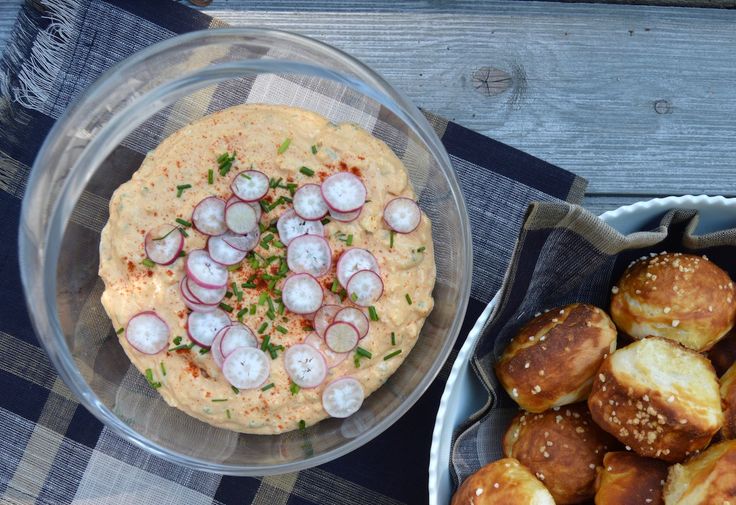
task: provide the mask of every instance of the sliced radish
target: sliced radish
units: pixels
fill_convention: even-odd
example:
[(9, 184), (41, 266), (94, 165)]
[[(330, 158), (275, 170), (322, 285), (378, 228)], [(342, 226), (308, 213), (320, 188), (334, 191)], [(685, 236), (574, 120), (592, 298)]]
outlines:
[(225, 265), (233, 265), (242, 261), (248, 252), (239, 250), (231, 245), (221, 236), (209, 237), (207, 244), (207, 249), (211, 258), (218, 263)]
[(241, 323), (234, 323), (226, 329), (220, 343), (220, 351), (223, 356), (227, 357), (235, 350), (240, 347), (258, 347), (258, 342), (254, 334), (248, 327)]
[(162, 351), (167, 347), (170, 332), (169, 327), (165, 321), (152, 311), (146, 311), (134, 315), (128, 322), (125, 333), (127, 341), (137, 350), (142, 353), (152, 355)]
[(222, 353), (220, 349), (222, 339), (225, 333), (229, 329), (229, 325), (221, 329), (216, 335), (213, 341), (211, 346), (210, 351), (215, 362), (221, 370), (225, 358)]
[(223, 299), (227, 291), (227, 287), (223, 286), (215, 289), (205, 288), (192, 281), (186, 276), (183, 279), (188, 290), (188, 294), (191, 294), (191, 298), (194, 302), (208, 305), (217, 304)]
[(197, 301), (196, 299), (189, 289), (185, 276), (180, 282), (180, 291), (182, 299), (187, 307), (193, 311), (206, 312), (215, 310), (217, 308), (217, 304), (203, 304)]
[(325, 342), (330, 349), (338, 353), (348, 352), (356, 347), (360, 338), (360, 333), (356, 327), (349, 323), (340, 321), (336, 321), (328, 326), (324, 333)]
[(225, 312), (220, 309), (214, 309), (213, 311), (205, 312), (193, 312), (189, 314), (187, 322), (187, 330), (190, 337), (194, 342), (203, 347), (210, 347), (216, 335), (222, 328), (231, 324), (229, 317)]
[(322, 353), (326, 361), (328, 368), (333, 368), (343, 362), (349, 355), (349, 353), (337, 353), (331, 350), (320, 336), (313, 332), (312, 332), (307, 335), (304, 341), (305, 344), (310, 345)]
[(232, 192), (240, 199), (247, 202), (254, 202), (265, 196), (269, 188), (269, 178), (260, 171), (250, 170), (239, 173), (235, 176), (231, 185)]
[(347, 222), (351, 222), (358, 218), (362, 211), (362, 207), (357, 210), (350, 212), (345, 213), (332, 210), (328, 211), (330, 215), (334, 220), (347, 223)]
[(318, 220), (323, 218), (327, 213), (329, 209), (322, 196), (320, 186), (316, 184), (305, 184), (296, 191), (293, 197), (293, 207), (296, 214), (303, 219), (308, 220)]
[(336, 265), (336, 271), (339, 283), (345, 288), (348, 281), (352, 275), (361, 270), (371, 270), (380, 274), (378, 263), (375, 257), (368, 250), (357, 248), (351, 248), (342, 253)]
[(226, 207), (225, 212), (225, 222), (228, 228), (232, 231), (239, 234), (251, 233), (258, 225), (258, 221), (256, 213), (249, 203), (245, 202), (235, 202)]
[(365, 395), (362, 385), (359, 381), (351, 377), (345, 377), (334, 380), (327, 385), (322, 394), (322, 401), (323, 407), (326, 413), (335, 418), (346, 418), (358, 411), (362, 405)]
[(361, 208), (364, 204), (366, 199), (367, 193), (366, 187), (358, 177), (351, 173), (347, 172), (340, 172), (330, 176), (323, 181), (321, 186), (321, 190), (324, 200), (330, 209), (343, 213), (352, 212)]
[(364, 338), (367, 334), (370, 326), (368, 317), (359, 309), (352, 307), (346, 307), (339, 311), (334, 317), (334, 321), (340, 321), (352, 324), (359, 332), (360, 338)]
[(287, 278), (282, 287), (282, 300), (287, 309), (297, 314), (309, 314), (314, 312), (322, 306), (323, 294), (322, 287), (314, 277), (305, 273), (292, 274)]
[(290, 270), (296, 273), (308, 273), (316, 277), (324, 276), (329, 270), (332, 264), (332, 253), (328, 241), (323, 237), (315, 235), (302, 235), (291, 240), (288, 246), (287, 253), (287, 263)]
[[(257, 221), (260, 221), (262, 214), (262, 208), (258, 202), (245, 202), (251, 206), (256, 213)], [(239, 202), (243, 201), (238, 198), (237, 196), (233, 195), (228, 199), (226, 203), (226, 207), (235, 202)]]
[(223, 375), (231, 385), (241, 389), (253, 389), (259, 387), (268, 379), (270, 372), (270, 360), (263, 351), (257, 348), (247, 347), (240, 347), (231, 352), (225, 359), (222, 366)]
[(402, 234), (409, 233), (415, 230), (421, 221), (421, 211), (416, 201), (403, 197), (393, 199), (387, 203), (384, 209), (383, 217), (385, 221), (392, 230)]
[(326, 377), (328, 368), (325, 358), (316, 348), (306, 344), (295, 344), (288, 348), (284, 353), (284, 368), (291, 379), (294, 383), (303, 388), (312, 388), (321, 384)]
[(277, 223), (277, 228), (280, 240), (283, 244), (287, 245), (296, 237), (308, 234), (322, 236), (324, 235), (324, 227), (320, 221), (311, 221), (300, 218), (293, 209), (289, 209), (281, 215)]
[(224, 200), (213, 196), (203, 199), (194, 209), (192, 216), (192, 220), (193, 224), (197, 230), (204, 234), (213, 236), (221, 234), (228, 230), (225, 221), (225, 210), (226, 204)]
[(260, 230), (256, 227), (252, 232), (242, 235), (233, 233), (229, 231), (220, 236), (222, 240), (235, 249), (247, 253), (256, 247), (260, 239)]
[(220, 288), (227, 284), (228, 272), (224, 266), (211, 258), (207, 251), (199, 249), (189, 252), (186, 259), (186, 271), (191, 281), (203, 287), (213, 289)]
[(368, 306), (374, 303), (381, 297), (384, 287), (382, 279), (378, 274), (371, 270), (361, 270), (350, 277), (346, 289), (349, 299), (358, 305), (364, 306)]
[(148, 232), (146, 236), (144, 245), (146, 254), (149, 259), (157, 264), (166, 265), (172, 264), (178, 257), (184, 245), (184, 237), (177, 227), (169, 225), (161, 225)]
[(343, 308), (338, 305), (323, 305), (315, 314), (313, 321), (315, 330), (320, 337), (324, 337), (324, 333), (328, 326), (333, 323), (335, 315)]

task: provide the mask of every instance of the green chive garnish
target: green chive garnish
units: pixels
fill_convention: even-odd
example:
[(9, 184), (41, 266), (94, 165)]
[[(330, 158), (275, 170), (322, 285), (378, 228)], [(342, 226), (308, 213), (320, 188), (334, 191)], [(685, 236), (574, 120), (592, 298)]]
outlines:
[(356, 349), (356, 354), (360, 355), (360, 356), (368, 358), (372, 358), (372, 353), (358, 346)]
[(374, 306), (369, 306), (369, 315), (371, 320), (374, 321), (378, 321), (379, 319), (379, 317), (376, 310)]
[(179, 257), (185, 257), (186, 255), (186, 254), (183, 250), (179, 252)]
[(125, 331), (124, 328), (119, 328), (116, 332), (118, 335), (123, 333)]
[(277, 151), (278, 154), (283, 154), (289, 147), (291, 142), (291, 138), (286, 138), (278, 148)]
[(226, 415), (228, 419), (231, 419), (230, 409), (226, 409)]
[(383, 358), (384, 361), (388, 360), (400, 354), (401, 354), (402, 350), (400, 349), (397, 350), (387, 355)]
[(306, 429), (306, 423), (304, 420), (300, 420), (298, 424), (298, 429), (302, 431)]
[(153, 377), (153, 373), (152, 369), (148, 368), (147, 370), (146, 368), (145, 374), (147, 381), (150, 386), (155, 389), (159, 388), (162, 384), (159, 382), (155, 382)]
[(229, 400), (227, 399), (213, 399), (210, 401), (215, 402), (224, 402)]
[(208, 172), (208, 176), (207, 181), (208, 179), (208, 184), (212, 185), (214, 182), (214, 173), (213, 169), (209, 169)]
[(411, 297), (410, 294), (406, 293), (405, 296), (406, 300), (409, 305), (412, 305), (413, 302)]
[(256, 288), (256, 284), (251, 282), (244, 282), (246, 283), (241, 283), (241, 287), (246, 288), (251, 288), (249, 289)]
[(291, 388), (289, 388), (292, 395), (296, 395), (300, 390), (300, 387), (296, 384), (293, 382), (291, 382), (290, 387)]
[(245, 314), (247, 314), (248, 310), (248, 308), (246, 307), (237, 312), (237, 319), (242, 322), (242, 320)]
[(226, 291), (225, 295), (223, 295), (227, 298), (232, 298), (233, 294), (234, 293), (230, 291)]
[(326, 217), (322, 219), (321, 222), (323, 225), (327, 225), (330, 221), (331, 220), (327, 217)]
[(280, 325), (278, 325), (274, 328), (278, 331), (283, 334), (289, 333), (288, 332), (288, 330), (284, 327)]
[(300, 167), (299, 172), (305, 175), (310, 177), (314, 175), (315, 174), (314, 170), (311, 169), (305, 166), (301, 166), (303, 167)]
[(236, 387), (235, 386), (231, 386), (231, 388), (235, 394), (239, 394), (240, 390)]
[(268, 323), (267, 322), (263, 322), (258, 329), (257, 332), (262, 334), (268, 327)]
[(390, 232), (390, 238), (389, 247), (392, 248), (393, 248), (394, 244), (394, 237), (395, 233), (392, 229)]
[(167, 376), (165, 375), (167, 374), (164, 362), (160, 362), (160, 366), (163, 376)]
[(358, 297), (358, 296), (354, 291), (350, 296), (350, 297), (353, 302), (357, 301)]
[(353, 242), (353, 235), (351, 234), (349, 234), (345, 242), (347, 246), (351, 246)]
[(417, 252), (423, 253), (421, 252), (424, 252), (426, 250), (426, 246), (423, 246), (419, 248), (418, 247)]
[(234, 310), (233, 307), (223, 302), (222, 301), (219, 305), (220, 308), (225, 311), (230, 313)]
[(271, 209), (266, 201), (262, 199), (263, 200), (259, 200), (259, 204), (261, 207), (264, 213), (268, 213)]
[(264, 305), (269, 297), (267, 292), (264, 291), (259, 295), (258, 304), (260, 306)]
[(155, 263), (151, 260), (148, 258), (144, 258), (140, 263), (149, 268), (151, 268), (155, 267)]
[(339, 290), (339, 284), (337, 279), (334, 279), (331, 287), (331, 291), (336, 294)]
[(206, 354), (211, 350), (208, 348), (202, 348), (199, 350), (199, 354), (202, 355)]
[(181, 343), (182, 339), (182, 337), (180, 336), (178, 336), (173, 339), (173, 343), (176, 345), (179, 345)]
[(274, 383), (269, 383), (261, 388), (261, 391), (266, 391), (276, 386), (275, 385)]
[(229, 271), (235, 271), (239, 270), (242, 266), (242, 263), (243, 262), (228, 266), (227, 269)]
[[(177, 228), (186, 239), (189, 236), (187, 232), (186, 232), (184, 228)], [(179, 251), (182, 252), (184, 251)]]
[(355, 368), (360, 368), (360, 359), (361, 357), (357, 354), (355, 354), (353, 360)]
[(256, 306), (255, 304), (251, 304), (249, 311), (250, 316), (251, 315), (255, 315), (256, 313)]
[(182, 184), (184, 185), (180, 185), (176, 186), (177, 192), (177, 198), (181, 197), (181, 196), (185, 190), (190, 188), (193, 186), (190, 184)]
[(226, 152), (217, 158), (219, 173), (221, 176), (225, 176), (231, 169), (236, 156), (236, 151), (231, 156)]
[(195, 344), (192, 342), (188, 344), (186, 344), (178, 345), (172, 348), (168, 349), (168, 352), (176, 351), (181, 350), (188, 350), (192, 349)]
[(318, 149), (316, 145), (312, 145), (311, 148), (311, 152), (316, 155), (318, 151)]
[(282, 242), (277, 239), (272, 242), (272, 245), (278, 248), (285, 248), (285, 246)]
[(396, 345), (395, 334), (394, 332), (391, 332), (391, 345), (394, 346)]
[(191, 227), (192, 225), (192, 223), (183, 219), (179, 218), (176, 218), (175, 221), (183, 226), (187, 227)]

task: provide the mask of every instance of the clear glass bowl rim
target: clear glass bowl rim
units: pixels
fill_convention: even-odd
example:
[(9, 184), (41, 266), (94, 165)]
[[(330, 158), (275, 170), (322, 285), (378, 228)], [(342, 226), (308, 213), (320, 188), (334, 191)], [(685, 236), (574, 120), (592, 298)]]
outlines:
[[(33, 237), (42, 237), (43, 245), (48, 245), (51, 228), (59, 211), (58, 204), (40, 229), (34, 229), (29, 198), (23, 198), (19, 234), (19, 262), (26, 303), (35, 332), (61, 377), (82, 404), (102, 423), (130, 443), (166, 460), (198, 470), (238, 476), (260, 476), (287, 473), (317, 466), (349, 453), (375, 438), (392, 425), (412, 407), (434, 380), (448, 357), (460, 331), (469, 299), (472, 268), (472, 244), (469, 220), (464, 200), (448, 155), (441, 141), (424, 116), (411, 101), (363, 63), (344, 52), (320, 41), (291, 32), (253, 27), (241, 27), (197, 31), (175, 36), (141, 50), (108, 69), (74, 101), (54, 124), (35, 159), (26, 189), (26, 196), (42, 185), (50, 186), (44, 178), (55, 164), (51, 156), (73, 118), (80, 114), (86, 102), (94, 103), (112, 85), (116, 76), (158, 54), (201, 39), (228, 41), (249, 37), (266, 37), (294, 43), (315, 51), (330, 55), (348, 68), (364, 83), (387, 98), (387, 105), (404, 120), (427, 145), (446, 177), (461, 220), (461, 241), (465, 246), (459, 289), (458, 307), (443, 346), (420, 383), (407, 397), (396, 410), (354, 439), (324, 453), (295, 462), (254, 466), (215, 463), (184, 455), (153, 442), (124, 423), (97, 397), (79, 371), (69, 350), (56, 313), (54, 290), (47, 290), (49, 285), (55, 286), (55, 278), (50, 281), (48, 273), (56, 271), (54, 247), (39, 247)], [(57, 200), (67, 194), (68, 183), (56, 195)], [(42, 304), (37, 295), (44, 293)], [(57, 254), (61, 244), (55, 244)]]

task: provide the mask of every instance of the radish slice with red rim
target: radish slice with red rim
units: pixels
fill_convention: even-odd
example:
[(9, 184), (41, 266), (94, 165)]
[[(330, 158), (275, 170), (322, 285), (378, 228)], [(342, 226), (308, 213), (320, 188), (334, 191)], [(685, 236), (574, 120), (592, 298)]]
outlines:
[(353, 275), (349, 280), (346, 289), (349, 299), (356, 304), (362, 306), (369, 306), (376, 302), (382, 296), (384, 287), (382, 279), (378, 274), (371, 270), (361, 270)]
[(225, 265), (233, 265), (242, 261), (248, 252), (239, 250), (231, 245), (221, 236), (210, 237), (207, 242), (207, 249), (211, 258), (218, 263)]
[(351, 222), (358, 218), (362, 211), (362, 206), (360, 209), (350, 212), (345, 213), (332, 210), (328, 211), (330, 215), (334, 220), (347, 223), (347, 222)]
[(324, 333), (328, 326), (333, 323), (335, 315), (343, 309), (338, 305), (323, 305), (315, 314), (313, 321), (315, 330), (320, 337), (324, 337)]
[(270, 372), (270, 360), (263, 351), (257, 348), (249, 347), (240, 347), (231, 352), (225, 359), (222, 366), (222, 371), (225, 378), (231, 385), (241, 389), (253, 389), (259, 387), (268, 379)]
[(334, 317), (334, 321), (340, 321), (352, 324), (358, 331), (361, 339), (365, 337), (369, 331), (370, 325), (368, 317), (359, 309), (352, 307), (347, 307), (340, 310)]
[(169, 225), (161, 225), (148, 232), (145, 238), (144, 246), (147, 257), (152, 261), (161, 265), (168, 265), (173, 263), (178, 257), (184, 245), (184, 237), (177, 227)]
[(227, 326), (219, 330), (214, 339), (211, 346), (210, 351), (215, 362), (221, 370), (225, 357), (222, 353), (220, 349), (222, 339), (226, 332), (231, 326)]
[(244, 234), (251, 232), (258, 227), (258, 221), (256, 213), (249, 203), (245, 202), (234, 202), (227, 206), (225, 210), (225, 222), (228, 228), (235, 233)]
[(240, 199), (247, 202), (254, 202), (265, 196), (269, 188), (269, 179), (263, 172), (252, 170), (239, 173), (235, 176), (231, 185), (232, 192)]
[(296, 214), (303, 219), (308, 220), (318, 220), (323, 218), (327, 213), (329, 209), (322, 196), (320, 186), (316, 184), (305, 184), (296, 191), (293, 197), (293, 207)]
[(190, 280), (203, 287), (213, 289), (221, 288), (227, 284), (228, 276), (228, 271), (223, 265), (217, 262), (204, 250), (199, 249), (189, 252), (186, 258), (186, 271)]
[(223, 286), (215, 289), (205, 288), (190, 280), (186, 275), (183, 279), (188, 292), (191, 296), (190, 299), (195, 302), (208, 305), (217, 304), (223, 299), (227, 291), (227, 287)]
[(323, 181), (321, 187), (322, 196), (329, 208), (338, 212), (346, 213), (355, 211), (359, 209), (364, 205), (367, 195), (367, 191), (365, 186), (358, 176), (348, 172), (339, 172), (330, 176)]
[(255, 335), (253, 333), (248, 327), (241, 323), (235, 323), (226, 329), (220, 344), (220, 351), (223, 356), (227, 357), (235, 350), (240, 347), (258, 347), (258, 342)]
[(322, 401), (323, 407), (326, 413), (335, 418), (346, 418), (358, 411), (362, 405), (365, 395), (362, 385), (359, 381), (351, 377), (343, 377), (330, 382), (325, 388), (322, 394)]
[(348, 352), (354, 349), (357, 345), (360, 338), (360, 333), (356, 327), (349, 323), (340, 321), (336, 321), (328, 326), (324, 333), (325, 342), (330, 349), (338, 353)]
[(225, 209), (226, 205), (225, 201), (219, 198), (212, 196), (204, 199), (195, 207), (192, 216), (192, 222), (195, 228), (202, 233), (210, 236), (219, 235), (228, 230), (225, 221)]
[(225, 242), (233, 248), (246, 253), (251, 251), (257, 246), (260, 239), (260, 230), (256, 227), (252, 232), (242, 235), (233, 233), (229, 231), (219, 237)]
[(327, 346), (322, 338), (317, 334), (313, 332), (310, 332), (305, 339), (304, 343), (313, 347), (322, 353), (326, 361), (328, 368), (333, 368), (343, 362), (349, 355), (349, 353), (337, 353), (333, 351)]
[[(258, 202), (245, 202), (251, 206), (256, 213), (256, 220), (259, 221), (262, 215), (262, 208)], [(228, 199), (226, 203), (226, 207), (233, 203), (238, 202), (244, 201), (240, 199), (234, 195)]]
[(339, 283), (345, 288), (348, 281), (352, 275), (361, 270), (371, 270), (380, 274), (378, 263), (375, 257), (368, 250), (357, 248), (352, 248), (343, 252), (338, 260), (336, 267), (336, 271)]
[(288, 245), (294, 238), (308, 234), (322, 236), (324, 235), (324, 227), (320, 221), (311, 221), (300, 218), (293, 209), (289, 209), (280, 216), (277, 223), (277, 228), (280, 240), (283, 244)]
[(326, 377), (328, 368), (325, 358), (316, 348), (306, 344), (296, 344), (289, 347), (283, 354), (284, 360), (284, 367), (288, 375), (294, 383), (303, 388), (313, 388), (321, 384)]
[(203, 347), (210, 347), (216, 335), (222, 328), (231, 324), (229, 317), (225, 312), (220, 309), (214, 309), (213, 311), (205, 312), (193, 312), (189, 314), (187, 322), (187, 332), (191, 339), (197, 344)]
[(314, 312), (322, 306), (323, 294), (322, 287), (314, 277), (305, 273), (293, 274), (287, 278), (282, 287), (282, 300), (287, 309), (296, 314), (309, 314)]
[(324, 276), (329, 270), (332, 264), (332, 253), (328, 242), (324, 237), (313, 235), (302, 235), (291, 240), (287, 249), (287, 263), (290, 270), (296, 273), (307, 273), (316, 277)]
[(211, 311), (217, 308), (217, 304), (205, 304), (199, 303), (189, 289), (187, 281), (186, 282), (186, 275), (180, 282), (180, 291), (181, 297), (185, 305), (190, 309), (194, 311), (206, 312)]
[(391, 229), (399, 233), (405, 234), (414, 231), (418, 226), (421, 220), (421, 210), (415, 201), (411, 199), (403, 197), (399, 197), (391, 200), (386, 205), (384, 209), (383, 217), (385, 221)]
[(151, 355), (159, 353), (167, 347), (170, 332), (168, 324), (153, 311), (146, 311), (134, 315), (128, 322), (125, 333), (125, 337), (132, 347), (142, 353)]

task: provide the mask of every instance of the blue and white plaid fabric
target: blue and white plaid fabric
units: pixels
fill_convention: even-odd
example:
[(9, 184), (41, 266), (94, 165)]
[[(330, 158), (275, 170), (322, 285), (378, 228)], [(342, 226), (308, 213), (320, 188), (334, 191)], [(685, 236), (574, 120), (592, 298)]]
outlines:
[[(331, 463), (298, 473), (262, 478), (238, 478), (198, 472), (159, 459), (117, 437), (80, 406), (54, 370), (33, 333), (21, 292), (16, 240), (21, 199), (34, 157), (50, 128), (72, 100), (110, 66), (142, 48), (182, 32), (224, 26), (220, 22), (176, 3), (129, 0), (49, 0), (28, 2), (20, 11), (18, 22), (0, 63), (0, 216), (0, 295), (0, 454), (0, 503), (111, 503), (146, 505), (214, 503), (295, 504), (419, 504), (427, 501), (426, 481), (431, 434), (437, 406), (452, 359), (424, 397), (396, 424), (371, 443)], [(450, 155), (465, 194), (473, 229), (475, 270), (472, 298), (466, 319), (466, 332), (500, 285), (529, 201), (581, 201), (586, 182), (567, 172), (438, 117), (428, 114)], [(88, 229), (99, 231), (107, 218), (107, 200), (90, 192), (78, 220)]]

